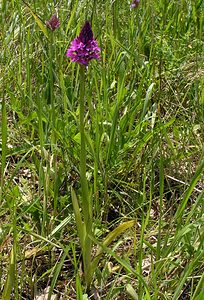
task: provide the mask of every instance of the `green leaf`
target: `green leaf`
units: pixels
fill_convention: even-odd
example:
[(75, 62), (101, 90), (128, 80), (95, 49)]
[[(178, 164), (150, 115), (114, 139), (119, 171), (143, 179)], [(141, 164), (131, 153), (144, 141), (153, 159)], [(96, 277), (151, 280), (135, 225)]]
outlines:
[(59, 225), (53, 229), (49, 236), (49, 238), (51, 238), (57, 234), (58, 232), (63, 231), (61, 230), (69, 224), (71, 220), (71, 216), (70, 215), (67, 217), (62, 221), (61, 221)]
[(13, 286), (14, 288), (15, 277), (15, 273), (14, 256), (14, 251), (12, 247), (10, 258), (10, 263), (7, 276), (6, 281), (3, 292), (2, 299), (6, 300), (10, 300), (11, 298), (11, 293)]
[(204, 273), (203, 273), (197, 285), (194, 293), (191, 300), (203, 300), (204, 296), (203, 298), (204, 292)]
[(63, 266), (65, 260), (67, 256), (69, 249), (69, 247), (66, 247), (66, 248), (63, 255), (62, 256), (59, 262), (56, 263), (53, 273), (53, 277), (51, 283), (51, 285), (49, 291), (48, 298), (46, 299), (50, 300), (52, 296), (53, 291), (55, 287), (57, 280)]
[(147, 111), (148, 106), (153, 92), (153, 88), (155, 84), (156, 83), (152, 83), (149, 87), (146, 93), (146, 95), (144, 103), (142, 112), (141, 117), (141, 122), (142, 122), (145, 115)]
[(127, 284), (126, 288), (127, 292), (133, 300), (138, 300), (138, 296), (134, 289), (133, 288), (131, 284)]
[[(101, 248), (102, 246), (104, 251), (105, 251), (114, 258), (117, 262), (121, 264), (121, 266), (125, 268), (128, 272), (134, 275), (143, 286), (144, 284), (144, 287), (146, 294), (148, 300), (150, 300), (150, 295), (148, 290), (148, 286), (145, 280), (142, 275), (135, 271), (135, 267), (134, 269), (128, 262), (117, 255), (116, 255), (114, 251), (111, 250), (105, 246), (103, 246), (93, 237), (91, 237), (94, 243), (95, 242), (96, 244), (100, 244)], [(92, 263), (92, 271), (96, 270), (93, 268), (95, 267), (96, 269), (97, 264), (95, 263), (98, 262), (97, 257), (96, 257)]]
[[(204, 251), (199, 252), (201, 253), (197, 253), (196, 257), (187, 265), (183, 272), (183, 274), (180, 281), (179, 282), (178, 287), (177, 287), (173, 296), (172, 300), (177, 300), (179, 297), (182, 291), (182, 289), (185, 283), (192, 272), (193, 272), (194, 268), (198, 267), (198, 263), (202, 258), (204, 254)], [(200, 298), (196, 299), (198, 300)]]
[(34, 18), (36, 22), (40, 28), (43, 32), (46, 37), (48, 38), (48, 33), (47, 29), (43, 23), (40, 19), (32, 10), (28, 5), (26, 5), (28, 9)]
[[(121, 224), (117, 226), (114, 230), (110, 232), (103, 242), (104, 247), (105, 246), (108, 246), (112, 241), (124, 231), (129, 228), (133, 226), (134, 224), (135, 226), (135, 221), (133, 220), (129, 221), (128, 221)], [(99, 255), (102, 249), (100, 248), (97, 252), (96, 256), (97, 255)]]
[(71, 190), (71, 194), (73, 207), (76, 223), (79, 236), (82, 249), (84, 248), (85, 231), (85, 227), (83, 221), (82, 223), (81, 213), (79, 207), (78, 200), (76, 196), (76, 194), (73, 188)]
[(133, 220), (122, 223), (118, 226), (112, 231), (110, 232), (104, 240), (101, 245), (97, 251), (95, 258), (93, 260), (93, 266), (94, 270), (96, 268), (99, 261), (105, 248), (117, 237), (123, 232), (129, 228), (130, 228), (135, 225), (135, 221)]
[(183, 215), (185, 208), (187, 204), (188, 200), (190, 197), (197, 183), (200, 178), (204, 168), (204, 159), (199, 166), (195, 174), (192, 179), (191, 183), (188, 189), (187, 190), (183, 200), (176, 213), (176, 219), (181, 219)]
[[(1, 175), (2, 173), (1, 180), (1, 198), (2, 198), (3, 189), (4, 183), (4, 176), (6, 164), (6, 159), (7, 149), (6, 144), (7, 146), (7, 122), (6, 105), (5, 100), (3, 97), (2, 106), (2, 123), (1, 127), (2, 133), (2, 137), (1, 154)], [(1, 203), (1, 199), (0, 200)]]
[(75, 300), (82, 300), (83, 298), (83, 292), (81, 283), (80, 278), (78, 274), (76, 274), (76, 293), (77, 299)]

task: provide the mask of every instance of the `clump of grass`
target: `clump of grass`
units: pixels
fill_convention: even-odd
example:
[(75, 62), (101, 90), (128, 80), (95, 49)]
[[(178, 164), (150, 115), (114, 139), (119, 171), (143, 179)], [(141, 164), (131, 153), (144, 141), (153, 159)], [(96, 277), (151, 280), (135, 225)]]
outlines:
[[(1, 135), (0, 246), (0, 292), (2, 299), (33, 299), (47, 293), (49, 300), (54, 293), (63, 299), (118, 299), (122, 298), (141, 299), (201, 299), (203, 294), (203, 211), (203, 168), (203, 143), (204, 91), (203, 80), (204, 68), (202, 35), (204, 10), (202, 1), (154, 1), (141, 1), (136, 9), (130, 9), (130, 1), (106, 1), (61, 2), (55, 8), (52, 2), (36, 1), (32, 4), (18, 1), (2, 1), (1, 35)], [(83, 196), (80, 181), (80, 167), (79, 100), (80, 76), (79, 69), (67, 61), (65, 54), (67, 47), (80, 30), (81, 26), (86, 19), (90, 20), (101, 50), (101, 59), (99, 63), (93, 61), (87, 73), (86, 86), (84, 120), (86, 151), (86, 176), (91, 196), (93, 220), (92, 230), (88, 236), (92, 245), (91, 260), (95, 268), (88, 293), (84, 279), (84, 267), (72, 202), (74, 188), (80, 201)], [(53, 32), (44, 25), (57, 10), (61, 26)]]

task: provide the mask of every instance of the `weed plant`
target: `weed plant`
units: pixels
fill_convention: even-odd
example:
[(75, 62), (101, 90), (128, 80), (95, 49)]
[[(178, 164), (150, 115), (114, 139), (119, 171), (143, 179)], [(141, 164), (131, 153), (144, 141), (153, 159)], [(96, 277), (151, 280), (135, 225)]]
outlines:
[[(134, 9), (129, 1), (110, 0), (40, 1), (2, 0), (0, 24), (0, 74), (1, 137), (0, 238), (0, 296), (2, 300), (17, 299), (73, 299), (131, 299), (138, 300), (179, 299), (202, 300), (204, 296), (204, 174), (204, 145), (204, 0), (154, 0), (141, 0)], [(65, 54), (72, 40), (78, 35), (86, 19), (90, 21), (101, 51), (101, 59), (91, 61), (83, 77), (79, 74), (81, 66), (72, 62)], [(85, 84), (83, 126), (86, 157), (83, 172), (81, 172), (80, 86)], [(58, 16), (61, 25), (53, 31), (45, 24), (55, 12)], [(83, 192), (83, 178), (88, 189), (89, 207), (84, 206), (87, 196)], [(91, 216), (91, 224), (83, 213), (87, 207)], [(83, 233), (88, 244), (83, 244)]]

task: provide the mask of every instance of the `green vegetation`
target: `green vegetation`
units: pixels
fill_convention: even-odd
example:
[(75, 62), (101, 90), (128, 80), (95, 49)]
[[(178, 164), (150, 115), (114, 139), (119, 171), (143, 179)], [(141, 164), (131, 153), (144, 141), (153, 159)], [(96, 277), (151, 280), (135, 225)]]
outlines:
[[(47, 299), (81, 299), (183, 300), (181, 299), (202, 300), (204, 293), (204, 142), (204, 0), (176, 0), (142, 0), (137, 8), (130, 9), (130, 0), (98, 1), (79, 0), (60, 1), (54, 6), (55, 1), (36, 0), (26, 3), (20, 0), (2, 1), (0, 24), (0, 77), (1, 135), (0, 144), (1, 166), (0, 208), (0, 298), (4, 300), (17, 299), (41, 299), (47, 293)], [(81, 74), (79, 65), (64, 55), (72, 40), (78, 35), (85, 20), (89, 20), (101, 51), (101, 59), (91, 61), (85, 73)], [(52, 32), (45, 24), (56, 10), (59, 15), (60, 27)], [(84, 113), (80, 115), (84, 97)], [(82, 95), (83, 83), (86, 95)], [(87, 157), (83, 161), (81, 152)]]

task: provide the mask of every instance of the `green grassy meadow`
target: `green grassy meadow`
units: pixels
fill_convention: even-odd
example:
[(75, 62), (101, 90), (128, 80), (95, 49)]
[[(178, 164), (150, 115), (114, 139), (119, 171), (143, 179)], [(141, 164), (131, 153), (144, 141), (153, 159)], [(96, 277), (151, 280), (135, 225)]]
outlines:
[[(204, 293), (204, 0), (141, 0), (137, 8), (131, 9), (131, 0), (86, 0), (50, 1), (38, 0), (27, 2), (19, 0), (1, 0), (0, 37), (0, 104), (1, 110), (0, 129), (1, 182), (0, 191), (0, 299), (51, 300), (61, 299), (94, 300), (204, 300)], [(101, 50), (101, 60), (92, 60), (83, 75), (79, 64), (72, 62), (65, 54), (72, 40), (78, 36), (86, 19), (91, 22), (94, 35)], [(57, 11), (61, 26), (52, 32), (45, 23)]]

